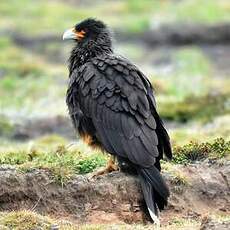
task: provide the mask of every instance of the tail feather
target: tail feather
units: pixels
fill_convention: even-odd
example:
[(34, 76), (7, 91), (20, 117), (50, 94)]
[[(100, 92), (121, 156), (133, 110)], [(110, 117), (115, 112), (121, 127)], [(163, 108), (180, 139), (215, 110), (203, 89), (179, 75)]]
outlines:
[(161, 212), (167, 204), (167, 200), (169, 196), (169, 191), (168, 187), (165, 182), (158, 169), (153, 166), (152, 168), (140, 168), (139, 167), (138, 172), (140, 179), (142, 189), (145, 201), (151, 217), (156, 224), (158, 220), (158, 208)]
[(158, 215), (158, 211), (154, 196), (153, 189), (150, 183), (143, 178), (141, 176), (141, 180), (140, 180), (143, 193), (146, 203), (147, 203), (148, 200), (148, 204), (147, 207), (151, 217), (154, 221), (154, 223)]

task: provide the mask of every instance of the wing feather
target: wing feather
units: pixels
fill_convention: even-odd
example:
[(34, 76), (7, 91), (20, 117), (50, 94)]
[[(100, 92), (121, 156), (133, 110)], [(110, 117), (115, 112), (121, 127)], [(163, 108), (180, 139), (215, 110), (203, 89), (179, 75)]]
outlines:
[(140, 165), (144, 167), (148, 167), (154, 164), (159, 156), (158, 149), (162, 153), (162, 149), (160, 145), (164, 142), (158, 140), (160, 135), (158, 125), (159, 121), (159, 117), (155, 109), (155, 101), (151, 87), (151, 85), (142, 73), (134, 66), (122, 58), (114, 56), (104, 55), (105, 56), (93, 58), (92, 62), (85, 63), (84, 69), (82, 66), (78, 77), (77, 84), (81, 99), (79, 100), (81, 110), (91, 119), (97, 133), (97, 137), (107, 151), (113, 154), (127, 158), (135, 164)]

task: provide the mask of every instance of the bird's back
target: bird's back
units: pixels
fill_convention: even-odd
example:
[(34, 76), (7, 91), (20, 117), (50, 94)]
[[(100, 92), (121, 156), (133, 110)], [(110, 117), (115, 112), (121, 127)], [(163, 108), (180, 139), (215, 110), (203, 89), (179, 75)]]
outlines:
[[(171, 150), (168, 135), (159, 116), (156, 111), (155, 102), (151, 85), (145, 76), (139, 71), (137, 67), (124, 58), (110, 54), (95, 57), (91, 59), (83, 65), (75, 69), (70, 76), (70, 81), (69, 88), (67, 92), (67, 103), (69, 108), (70, 114), (74, 115), (73, 121), (76, 128), (81, 129), (78, 131), (86, 130), (94, 133), (94, 139), (97, 138), (104, 148), (110, 153), (124, 157), (128, 157), (133, 163), (142, 164), (146, 166), (151, 165), (155, 163), (159, 164), (159, 159), (163, 157), (163, 151), (170, 159), (171, 155)], [(133, 146), (127, 149), (127, 145), (121, 143), (134, 141), (136, 138), (135, 144), (146, 153), (141, 155), (134, 152)], [(83, 129), (80, 124), (83, 116), (84, 126), (90, 122), (90, 128), (88, 127)], [(112, 143), (108, 139), (111, 135)], [(121, 137), (121, 142), (117, 141)]]

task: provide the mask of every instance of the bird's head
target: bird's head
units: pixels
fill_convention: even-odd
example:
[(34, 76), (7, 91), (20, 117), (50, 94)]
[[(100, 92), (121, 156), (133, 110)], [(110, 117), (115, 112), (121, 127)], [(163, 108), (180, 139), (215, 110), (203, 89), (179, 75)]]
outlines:
[(72, 40), (76, 41), (78, 45), (82, 45), (84, 46), (89, 44), (93, 44), (104, 45), (111, 47), (111, 35), (109, 30), (105, 24), (102, 21), (90, 18), (84, 20), (79, 23), (78, 23), (73, 27), (65, 31), (63, 35), (63, 40)]

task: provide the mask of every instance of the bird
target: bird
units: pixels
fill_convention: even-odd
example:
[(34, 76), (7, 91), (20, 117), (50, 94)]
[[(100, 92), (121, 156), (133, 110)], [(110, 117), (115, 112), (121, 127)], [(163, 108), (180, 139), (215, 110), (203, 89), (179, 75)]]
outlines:
[(117, 169), (115, 159), (117, 160), (119, 168), (123, 171), (129, 171), (136, 174), (139, 179), (147, 209), (152, 220), (155, 224), (159, 222), (159, 211), (163, 210), (167, 205), (170, 193), (168, 186), (160, 173), (161, 169), (160, 161), (165, 155), (168, 159), (172, 159), (172, 150), (169, 136), (165, 127), (156, 109), (156, 101), (154, 95), (154, 90), (148, 78), (143, 74), (139, 68), (124, 57), (115, 53), (113, 47), (113, 40), (111, 30), (103, 21), (93, 18), (87, 18), (77, 24), (71, 28), (66, 30), (63, 35), (63, 40), (73, 40), (73, 47), (68, 61), (69, 79), (66, 97), (66, 101), (68, 109), (74, 128), (82, 139), (90, 146), (98, 148), (108, 153), (111, 157), (105, 170), (100, 173), (110, 172)]

